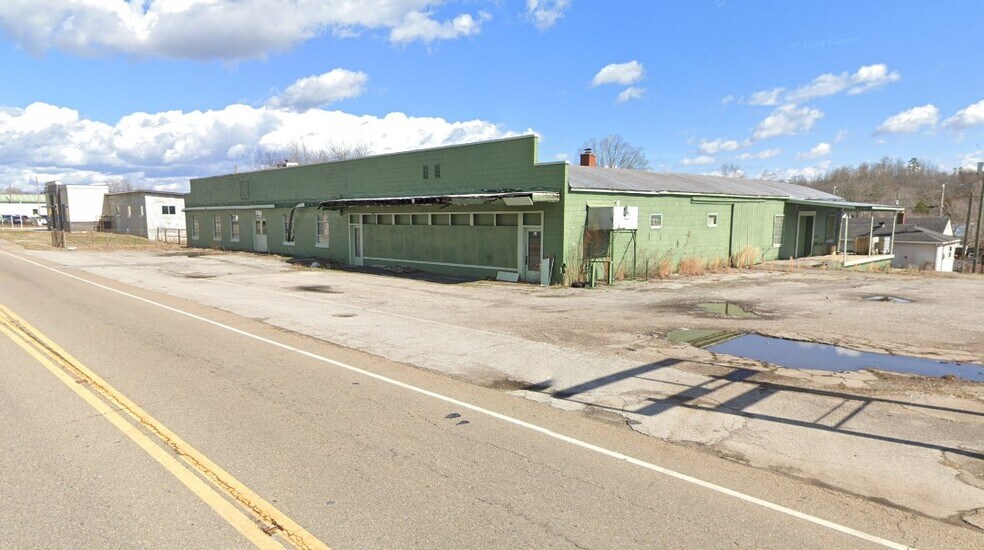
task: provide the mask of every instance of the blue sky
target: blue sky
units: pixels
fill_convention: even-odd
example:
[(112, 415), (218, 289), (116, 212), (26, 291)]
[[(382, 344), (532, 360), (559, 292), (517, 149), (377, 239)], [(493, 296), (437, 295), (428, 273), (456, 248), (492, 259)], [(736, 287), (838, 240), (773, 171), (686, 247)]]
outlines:
[(146, 0), (142, 2), (49, 0), (44, 3), (8, 0), (0, 4), (0, 185), (31, 188), (34, 177), (89, 184), (124, 177), (143, 187), (185, 190), (188, 178), (248, 169), (252, 152), (301, 142), (312, 148), (361, 143), (380, 153), (536, 132), (541, 138), (540, 161), (573, 159), (586, 140), (616, 133), (645, 150), (653, 170), (713, 173), (724, 163), (737, 164), (747, 176), (812, 177), (831, 167), (890, 157), (926, 159), (948, 169), (984, 161), (984, 38), (975, 29), (984, 18), (984, 2), (760, 2), (729, 0), (590, 2), (586, 0), (348, 0)]

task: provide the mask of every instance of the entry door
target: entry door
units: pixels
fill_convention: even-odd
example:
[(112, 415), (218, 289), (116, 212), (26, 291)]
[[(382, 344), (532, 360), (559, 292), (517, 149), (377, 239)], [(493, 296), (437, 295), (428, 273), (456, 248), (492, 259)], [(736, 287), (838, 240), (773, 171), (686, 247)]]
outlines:
[(815, 215), (811, 214), (807, 215), (800, 214), (799, 221), (797, 248), (796, 257), (807, 257), (812, 255), (812, 251), (814, 238), (814, 227)]
[(351, 228), (351, 245), (352, 265), (359, 266), (363, 266), (363, 244), (361, 226), (357, 225), (353, 225)]
[(267, 233), (267, 221), (260, 217), (254, 219), (254, 250), (257, 252), (268, 252)]
[(540, 282), (540, 274), (542, 258), (542, 229), (526, 229), (524, 243), (524, 280), (528, 282)]

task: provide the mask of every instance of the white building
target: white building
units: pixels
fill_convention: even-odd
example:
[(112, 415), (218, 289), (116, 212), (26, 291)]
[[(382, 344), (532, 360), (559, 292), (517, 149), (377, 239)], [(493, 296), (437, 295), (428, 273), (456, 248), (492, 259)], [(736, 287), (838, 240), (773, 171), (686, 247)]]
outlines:
[(896, 230), (895, 239), (893, 250), (895, 255), (892, 263), (893, 267), (923, 269), (941, 271), (953, 271), (955, 250), (961, 241), (952, 235), (948, 235), (913, 224), (906, 224)]
[(170, 237), (176, 239), (180, 235), (183, 240), (186, 225), (183, 211), (185, 194), (144, 190), (105, 194), (101, 224), (102, 228), (111, 232), (141, 236), (151, 240), (164, 239), (164, 232), (170, 232)]
[(11, 215), (28, 216), (34, 219), (47, 214), (47, 208), (45, 202), (44, 194), (0, 194), (0, 215)]
[(75, 231), (86, 231), (95, 229), (102, 213), (103, 205), (103, 198), (108, 191), (108, 185), (90, 185), (64, 184), (60, 181), (57, 180), (45, 183), (45, 200), (47, 209), (49, 213), (49, 228), (54, 230)]

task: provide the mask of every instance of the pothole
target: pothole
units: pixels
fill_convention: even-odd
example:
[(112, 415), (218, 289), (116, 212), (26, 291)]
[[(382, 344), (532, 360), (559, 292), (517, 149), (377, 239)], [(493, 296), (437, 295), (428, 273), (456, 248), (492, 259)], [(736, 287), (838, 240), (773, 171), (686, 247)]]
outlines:
[(301, 285), (293, 287), (294, 291), (295, 290), (306, 292), (326, 293), (335, 294), (341, 293), (340, 292), (333, 290), (330, 286), (326, 285)]
[(895, 296), (881, 295), (875, 295), (862, 298), (866, 301), (879, 302), (902, 303), (911, 303), (912, 300), (905, 298)]

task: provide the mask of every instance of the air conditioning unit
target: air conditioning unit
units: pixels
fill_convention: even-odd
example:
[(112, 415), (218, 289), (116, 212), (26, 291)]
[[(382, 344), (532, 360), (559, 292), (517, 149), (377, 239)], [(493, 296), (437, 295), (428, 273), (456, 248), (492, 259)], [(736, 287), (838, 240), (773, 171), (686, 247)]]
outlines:
[(603, 230), (638, 229), (638, 207), (628, 206), (589, 207), (588, 210), (587, 229), (594, 229)]

